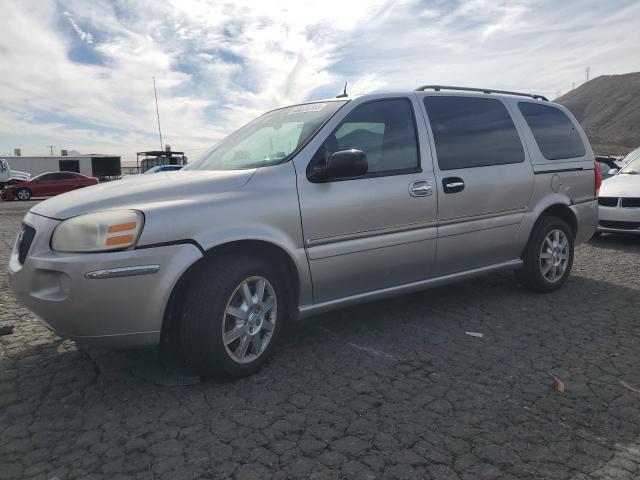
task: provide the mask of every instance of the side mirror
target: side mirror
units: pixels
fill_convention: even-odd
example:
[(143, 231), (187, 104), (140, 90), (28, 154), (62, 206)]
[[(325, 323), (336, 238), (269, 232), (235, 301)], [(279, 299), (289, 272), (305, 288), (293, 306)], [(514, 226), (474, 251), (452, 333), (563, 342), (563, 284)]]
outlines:
[(607, 172), (608, 177), (609, 176), (612, 176), (617, 174), (619, 171), (619, 169), (615, 168), (611, 169)]
[(314, 183), (321, 183), (341, 179), (345, 179), (363, 176), (368, 172), (368, 164), (366, 155), (363, 151), (352, 149), (332, 153), (326, 161), (321, 161), (314, 165), (308, 176), (309, 180)]

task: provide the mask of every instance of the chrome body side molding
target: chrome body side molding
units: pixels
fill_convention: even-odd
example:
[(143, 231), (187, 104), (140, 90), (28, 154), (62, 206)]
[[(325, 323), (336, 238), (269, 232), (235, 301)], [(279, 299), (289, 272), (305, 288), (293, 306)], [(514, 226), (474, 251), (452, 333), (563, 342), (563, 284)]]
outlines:
[(160, 269), (160, 265), (156, 264), (151, 265), (141, 265), (117, 268), (98, 270), (85, 273), (85, 278), (92, 279), (98, 279), (115, 278), (133, 276), (145, 275), (157, 273)]
[(306, 240), (304, 244), (308, 247), (313, 247), (333, 243), (344, 241), (360, 239), (371, 237), (391, 234), (404, 232), (429, 228), (437, 226), (437, 221), (428, 221), (426, 222), (421, 222), (378, 229), (351, 233), (347, 234)]

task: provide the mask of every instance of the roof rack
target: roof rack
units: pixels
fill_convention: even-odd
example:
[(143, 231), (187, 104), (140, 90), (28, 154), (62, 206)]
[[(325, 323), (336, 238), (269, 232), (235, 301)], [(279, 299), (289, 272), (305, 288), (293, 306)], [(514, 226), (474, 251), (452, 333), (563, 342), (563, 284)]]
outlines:
[(509, 91), (502, 90), (486, 89), (481, 88), (461, 87), (455, 86), (433, 85), (425, 85), (419, 87), (414, 90), (417, 91), (423, 91), (428, 89), (432, 89), (435, 91), (446, 90), (479, 92), (489, 94), (493, 93), (502, 94), (521, 96), (548, 101), (548, 99), (541, 95)]

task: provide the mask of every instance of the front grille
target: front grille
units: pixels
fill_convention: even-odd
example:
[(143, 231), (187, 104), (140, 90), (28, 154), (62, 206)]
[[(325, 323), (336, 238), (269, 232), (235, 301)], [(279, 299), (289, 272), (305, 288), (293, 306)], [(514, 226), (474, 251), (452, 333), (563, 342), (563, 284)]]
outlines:
[(602, 206), (613, 207), (617, 206), (618, 202), (618, 197), (599, 197), (598, 200), (598, 204)]
[(632, 222), (614, 221), (600, 220), (599, 225), (605, 228), (622, 229), (629, 230), (638, 229), (640, 226), (640, 222)]
[(27, 257), (30, 248), (34, 238), (36, 232), (34, 228), (29, 225), (23, 224), (22, 229), (18, 242), (18, 260), (20, 264), (23, 264)]
[(624, 207), (629, 207), (636, 208), (640, 207), (640, 197), (626, 197), (621, 199), (621, 206)]

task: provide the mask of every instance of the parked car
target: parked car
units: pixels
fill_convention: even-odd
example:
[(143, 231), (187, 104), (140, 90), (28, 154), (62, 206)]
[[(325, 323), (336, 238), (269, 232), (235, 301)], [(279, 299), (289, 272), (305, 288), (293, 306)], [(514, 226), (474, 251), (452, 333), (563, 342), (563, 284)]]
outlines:
[(158, 345), (160, 338), (181, 343), (188, 364), (204, 375), (232, 379), (255, 372), (270, 354), (287, 321), (354, 304), (446, 284), (501, 270), (515, 270), (522, 285), (537, 292), (553, 292), (564, 283), (572, 267), (574, 247), (592, 237), (597, 223), (596, 191), (599, 185), (593, 153), (580, 126), (567, 109), (535, 95), (422, 86), (418, 91), (334, 99), (281, 108), (258, 117), (178, 172), (161, 175), (141, 175), (124, 182), (113, 182), (41, 202), (27, 213), (10, 260), (10, 283), (18, 299), (57, 333), (82, 343), (122, 348)]
[(169, 171), (176, 171), (182, 169), (183, 165), (159, 165), (154, 167), (153, 167), (143, 173), (146, 174), (150, 174)]
[(89, 186), (99, 184), (98, 179), (73, 172), (49, 172), (37, 176), (29, 180), (17, 182), (7, 187), (1, 194), (2, 200), (12, 200), (16, 198), (19, 200), (27, 200), (33, 197), (42, 197), (53, 196), (73, 190)]
[(619, 171), (620, 167), (619, 163), (620, 159), (619, 157), (607, 156), (596, 156), (595, 159), (600, 165), (601, 176), (603, 180), (607, 179), (615, 175)]
[(0, 159), (0, 190), (3, 190), (7, 186), (18, 181), (23, 180), (27, 180), (31, 178), (31, 176), (29, 173), (20, 171), (12, 170), (6, 159)]
[(598, 200), (599, 206), (599, 222), (597, 232), (622, 233), (640, 235), (640, 154), (628, 163), (613, 177), (602, 184)]

